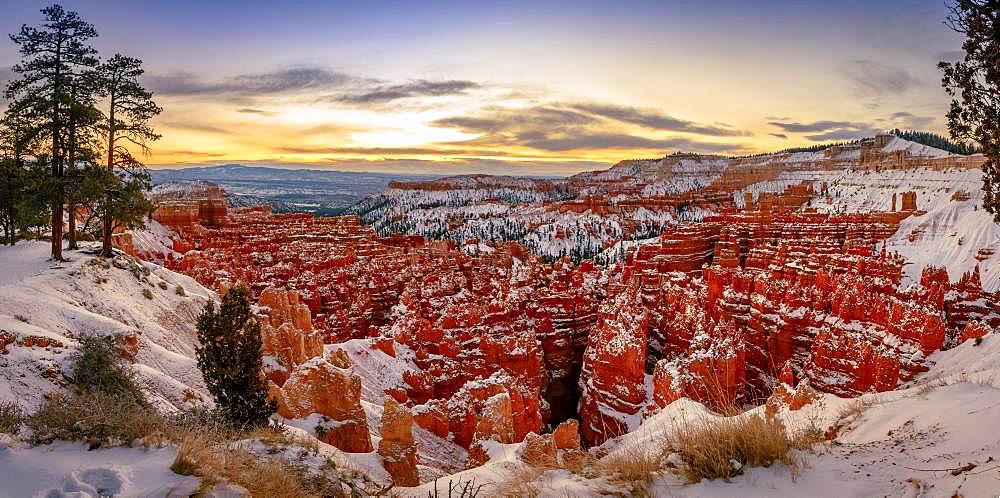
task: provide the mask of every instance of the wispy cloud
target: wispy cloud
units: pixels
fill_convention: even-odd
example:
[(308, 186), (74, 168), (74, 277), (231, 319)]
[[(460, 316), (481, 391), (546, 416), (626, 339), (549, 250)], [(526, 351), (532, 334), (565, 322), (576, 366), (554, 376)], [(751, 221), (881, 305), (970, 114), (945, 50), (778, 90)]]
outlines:
[(770, 133), (769, 135), (777, 138), (785, 140), (789, 138), (788, 137), (786, 134), (778, 133)]
[(587, 114), (568, 109), (544, 105), (524, 109), (518, 108), (488, 107), (473, 115), (449, 117), (437, 120), (431, 123), (434, 126), (459, 129), (464, 132), (482, 134), (519, 133), (530, 132), (543, 129), (552, 130), (563, 130), (567, 128), (596, 123), (597, 119)]
[(569, 104), (570, 108), (594, 115), (655, 130), (671, 131), (714, 136), (750, 136), (749, 132), (734, 129), (727, 125), (705, 125), (678, 118), (652, 110), (606, 104), (591, 103)]
[(157, 150), (158, 154), (165, 156), (182, 156), (197, 159), (207, 160), (213, 158), (223, 157), (227, 154), (222, 153), (191, 150), (169, 149), (165, 149), (163, 150)]
[(358, 76), (319, 67), (294, 67), (265, 72), (241, 74), (222, 80), (206, 80), (193, 73), (179, 71), (163, 74), (150, 74), (145, 77), (145, 82), (155, 94), (168, 97), (217, 97), (246, 106), (236, 111), (241, 113), (267, 115), (268, 111), (254, 108), (255, 97), (261, 97), (300, 94), (315, 101), (357, 105), (376, 105), (409, 98), (460, 95), (474, 89), (481, 88), (481, 84), (465, 80), (437, 80), (416, 79), (402, 83), (393, 83), (378, 79)]
[(564, 135), (542, 133), (535, 137), (527, 138), (523, 141), (523, 145), (537, 149), (553, 152), (562, 152), (578, 150), (637, 149), (681, 150), (703, 152), (732, 152), (742, 149), (739, 145), (724, 143), (712, 143), (696, 141), (684, 138), (674, 138), (658, 139), (620, 133), (588, 133)]
[(249, 108), (240, 108), (236, 112), (244, 114), (249, 114), (267, 116), (273, 115), (273, 112), (263, 110), (259, 109)]
[(157, 75), (152, 74), (145, 77), (146, 82), (153, 92), (165, 96), (191, 96), (232, 95), (245, 96), (275, 94), (311, 90), (321, 90), (340, 87), (350, 82), (355, 81), (355, 77), (342, 73), (320, 68), (301, 67), (284, 69), (269, 72), (238, 75), (225, 81), (206, 81), (189, 72), (175, 72)]
[(446, 118), (432, 122), (433, 126), (459, 129), (465, 133), (478, 134), (478, 138), (458, 143), (481, 147), (524, 147), (546, 152), (561, 152), (634, 149), (657, 150), (680, 149), (699, 152), (741, 151), (741, 146), (735, 144), (706, 142), (680, 137), (648, 137), (617, 131), (608, 131), (603, 114), (593, 113), (587, 108), (555, 104), (523, 108), (490, 107), (471, 115)]
[[(792, 122), (770, 121), (769, 124), (778, 128), (785, 132), (806, 134), (806, 138), (813, 141), (847, 140), (875, 135), (881, 130), (867, 123), (829, 120), (819, 120), (811, 122)], [(788, 137), (784, 134), (780, 134), (782, 139)]]
[(463, 94), (472, 89), (481, 88), (480, 84), (472, 81), (460, 80), (453, 80), (435, 81), (420, 79), (400, 84), (376, 84), (366, 89), (362, 89), (353, 93), (348, 93), (335, 97), (336, 101), (353, 104), (371, 104), (384, 103), (405, 98), (435, 96), (456, 95)]
[(902, 111), (890, 114), (890, 119), (893, 123), (893, 126), (908, 129), (919, 129), (924, 128), (932, 124), (937, 118), (930, 116), (921, 116), (915, 115), (909, 112)]
[(905, 111), (900, 111), (891, 114), (887, 117), (874, 119), (872, 123), (848, 121), (828, 120), (821, 120), (809, 122), (781, 121), (769, 121), (768, 124), (778, 128), (785, 133), (772, 133), (769, 135), (784, 139), (787, 138), (787, 133), (805, 134), (805, 138), (814, 141), (848, 140), (865, 137), (871, 137), (890, 128), (921, 129), (926, 127), (934, 122), (936, 118), (929, 116), (921, 116)]
[(217, 126), (191, 121), (166, 120), (161, 122), (160, 124), (170, 129), (190, 131), (203, 133), (224, 134), (236, 134), (234, 131)]
[(900, 94), (920, 84), (919, 80), (912, 76), (909, 72), (902, 68), (865, 59), (847, 61), (842, 68), (842, 74), (854, 87), (857, 94), (866, 97), (876, 97), (891, 94)]
[(859, 126), (859, 124), (845, 121), (834, 121), (824, 120), (805, 123), (797, 122), (788, 122), (772, 121), (768, 123), (781, 129), (786, 132), (797, 133), (817, 132), (826, 131), (847, 127), (854, 128)]

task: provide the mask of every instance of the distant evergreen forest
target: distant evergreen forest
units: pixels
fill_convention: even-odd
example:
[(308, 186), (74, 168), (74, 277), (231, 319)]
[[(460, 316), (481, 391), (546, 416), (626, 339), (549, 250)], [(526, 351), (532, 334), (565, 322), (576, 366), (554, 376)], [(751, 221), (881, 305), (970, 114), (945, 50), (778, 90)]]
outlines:
[(789, 148), (778, 151), (777, 153), (787, 153), (810, 152), (818, 152), (836, 146), (843, 146), (858, 145), (866, 143), (873, 142), (873, 138), (863, 138), (849, 141), (833, 142), (818, 144), (810, 146)]
[[(892, 130), (888, 130), (887, 133), (909, 141), (925, 145), (957, 154), (968, 155), (979, 153), (980, 149), (973, 144), (955, 142), (944, 136), (930, 132), (911, 130), (901, 130), (897, 128)], [(788, 148), (772, 153), (760, 153), (741, 157), (758, 157), (777, 153), (818, 152), (836, 146), (858, 145), (872, 142), (873, 138), (868, 137), (849, 141), (823, 143), (809, 146)]]
[(908, 130), (904, 131), (897, 128), (889, 131), (889, 133), (903, 139), (929, 146), (957, 154), (968, 155), (979, 153), (980, 149), (972, 143), (961, 143), (955, 142), (944, 136), (933, 133), (913, 130)]

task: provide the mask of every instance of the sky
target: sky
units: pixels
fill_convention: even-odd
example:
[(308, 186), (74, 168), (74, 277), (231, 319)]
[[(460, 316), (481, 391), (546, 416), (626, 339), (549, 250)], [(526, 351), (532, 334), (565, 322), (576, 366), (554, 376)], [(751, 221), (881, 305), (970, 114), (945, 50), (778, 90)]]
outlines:
[[(67, 0), (61, 4), (95, 25), (100, 35), (92, 43), (105, 58), (117, 52), (143, 59), (146, 70), (143, 80), (165, 111), (153, 122), (161, 136), (145, 161), (154, 168), (234, 163), (398, 173), (556, 175), (604, 168), (620, 159), (657, 157), (677, 151), (739, 155), (862, 137), (895, 127), (944, 133), (948, 99), (940, 85), (938, 61), (960, 59), (961, 37), (942, 24), (948, 10), (944, 0), (824, 1), (517, 1), (496, 2), (175, 0), (170, 2)], [(0, 0), (0, 32), (15, 33), (22, 24), (38, 24), (44, 1)], [(0, 81), (12, 78), (9, 67), (18, 61), (17, 46), (0, 40)]]

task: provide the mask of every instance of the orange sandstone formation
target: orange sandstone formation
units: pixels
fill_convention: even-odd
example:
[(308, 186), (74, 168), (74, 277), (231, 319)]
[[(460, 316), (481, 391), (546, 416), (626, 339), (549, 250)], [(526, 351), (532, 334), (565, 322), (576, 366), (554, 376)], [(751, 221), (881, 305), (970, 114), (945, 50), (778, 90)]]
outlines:
[(345, 368), (337, 366), (323, 357), (318, 357), (296, 367), (286, 382), (280, 387), (272, 385), (272, 393), (278, 404), (278, 413), (287, 418), (302, 418), (314, 413), (326, 417), (318, 430), (319, 439), (348, 452), (364, 453), (373, 451), (366, 415), (361, 406), (361, 378), (348, 372)]
[(391, 398), (387, 397), (384, 406), (381, 424), (379, 431), (381, 438), (378, 447), (378, 453), (381, 457), (383, 465), (392, 477), (393, 483), (398, 486), (415, 486), (419, 484), (419, 476), (417, 470), (417, 453), (416, 446), (412, 433), (413, 418), (408, 409)]

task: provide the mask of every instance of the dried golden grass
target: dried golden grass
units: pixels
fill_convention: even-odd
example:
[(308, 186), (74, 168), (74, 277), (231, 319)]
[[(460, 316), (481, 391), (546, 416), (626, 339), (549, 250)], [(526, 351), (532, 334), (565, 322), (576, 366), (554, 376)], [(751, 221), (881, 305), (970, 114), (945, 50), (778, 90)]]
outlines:
[[(201, 430), (192, 430), (181, 436), (177, 444), (178, 451), (170, 470), (183, 475), (194, 475), (202, 478), (203, 488), (207, 489), (217, 483), (226, 482), (242, 486), (253, 496), (284, 498), (319, 496), (350, 496), (350, 486), (341, 482), (335, 473), (311, 473), (306, 468), (275, 458), (263, 458), (232, 442), (227, 435)], [(255, 433), (273, 444), (290, 441), (281, 437), (277, 431), (260, 430)]]
[(497, 482), (489, 492), (489, 496), (505, 497), (503, 498), (523, 497), (532, 498), (540, 496), (542, 490), (539, 487), (538, 479), (546, 469), (538, 468), (530, 466), (524, 466), (509, 472), (501, 481)]
[(632, 496), (649, 496), (649, 488), (651, 481), (665, 469), (665, 453), (666, 447), (662, 444), (654, 442), (649, 444), (632, 443), (617, 449), (594, 463), (593, 470), (596, 475), (606, 475), (629, 488)]
[(760, 416), (755, 414), (702, 420), (685, 424), (668, 437), (669, 446), (678, 453), (683, 464), (671, 470), (693, 483), (703, 479), (730, 478), (740, 474), (746, 467), (766, 467), (780, 462), (786, 465), (795, 472), (801, 463), (791, 450), (806, 449), (822, 438), (818, 431), (806, 431), (800, 436), (790, 437), (783, 423), (777, 418)]

